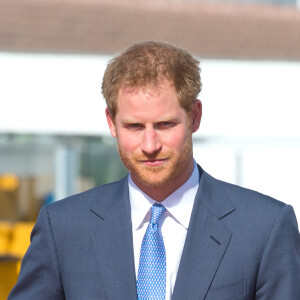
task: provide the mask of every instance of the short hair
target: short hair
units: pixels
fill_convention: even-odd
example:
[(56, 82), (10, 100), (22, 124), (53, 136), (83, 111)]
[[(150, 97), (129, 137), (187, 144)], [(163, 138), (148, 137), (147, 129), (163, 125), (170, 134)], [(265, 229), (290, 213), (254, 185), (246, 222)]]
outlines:
[(110, 60), (105, 71), (102, 83), (102, 92), (106, 102), (109, 111), (114, 120), (117, 112), (117, 100), (120, 89), (126, 87), (135, 87), (139, 88), (148, 87), (158, 87), (163, 80), (168, 80), (174, 87), (176, 91), (180, 105), (187, 113), (191, 112), (194, 103), (202, 88), (200, 73), (199, 61), (193, 57), (186, 51), (167, 43), (148, 41), (133, 45), (117, 56)]

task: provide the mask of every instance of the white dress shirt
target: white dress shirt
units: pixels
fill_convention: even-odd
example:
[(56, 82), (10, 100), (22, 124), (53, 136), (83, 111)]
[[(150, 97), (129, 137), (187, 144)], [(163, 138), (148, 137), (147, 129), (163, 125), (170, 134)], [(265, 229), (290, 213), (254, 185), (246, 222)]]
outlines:
[[(189, 179), (180, 187), (164, 200), (161, 204), (165, 206), (166, 210), (161, 221), (161, 230), (164, 241), (166, 254), (166, 300), (171, 300), (177, 274), (178, 269), (190, 219), (193, 206), (199, 183), (199, 172), (196, 164), (194, 160), (194, 169)], [(136, 277), (138, 274), (140, 250), (143, 238), (151, 216), (151, 207), (156, 201), (150, 197), (137, 187), (129, 176), (128, 178), (130, 202), (131, 206), (131, 212), (134, 250), (134, 254)]]

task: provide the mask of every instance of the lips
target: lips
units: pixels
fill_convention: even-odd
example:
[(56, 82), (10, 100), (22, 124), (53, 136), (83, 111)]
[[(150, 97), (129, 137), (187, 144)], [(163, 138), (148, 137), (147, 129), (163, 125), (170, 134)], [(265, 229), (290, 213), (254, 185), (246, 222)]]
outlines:
[(167, 160), (167, 158), (163, 158), (165, 159), (152, 159), (140, 160), (141, 163), (148, 166), (160, 166), (164, 164)]

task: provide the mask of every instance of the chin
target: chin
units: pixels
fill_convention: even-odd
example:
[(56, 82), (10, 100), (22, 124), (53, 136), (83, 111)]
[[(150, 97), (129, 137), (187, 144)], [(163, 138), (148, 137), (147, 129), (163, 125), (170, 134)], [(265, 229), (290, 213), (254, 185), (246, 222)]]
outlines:
[(132, 174), (134, 178), (136, 178), (139, 183), (143, 185), (148, 187), (159, 188), (165, 187), (166, 185), (175, 180), (176, 176), (173, 172), (169, 172), (165, 170), (164, 174), (159, 174), (159, 172), (134, 172), (130, 174)]

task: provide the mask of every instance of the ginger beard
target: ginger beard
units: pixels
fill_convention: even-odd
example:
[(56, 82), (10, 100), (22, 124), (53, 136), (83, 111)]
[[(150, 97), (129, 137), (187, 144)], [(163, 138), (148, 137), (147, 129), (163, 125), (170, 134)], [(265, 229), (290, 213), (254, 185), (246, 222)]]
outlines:
[[(147, 186), (156, 187), (161, 187), (173, 181), (182, 174), (189, 164), (193, 158), (192, 143), (192, 137), (190, 132), (178, 156), (172, 151), (162, 151), (156, 154), (150, 156), (143, 153), (134, 153), (131, 155), (127, 154), (118, 143), (118, 148), (120, 157), (122, 161), (125, 166), (129, 171), (133, 179), (137, 180), (142, 184)], [(141, 161), (148, 159), (167, 159), (163, 165), (159, 166), (150, 166), (144, 165)]]

